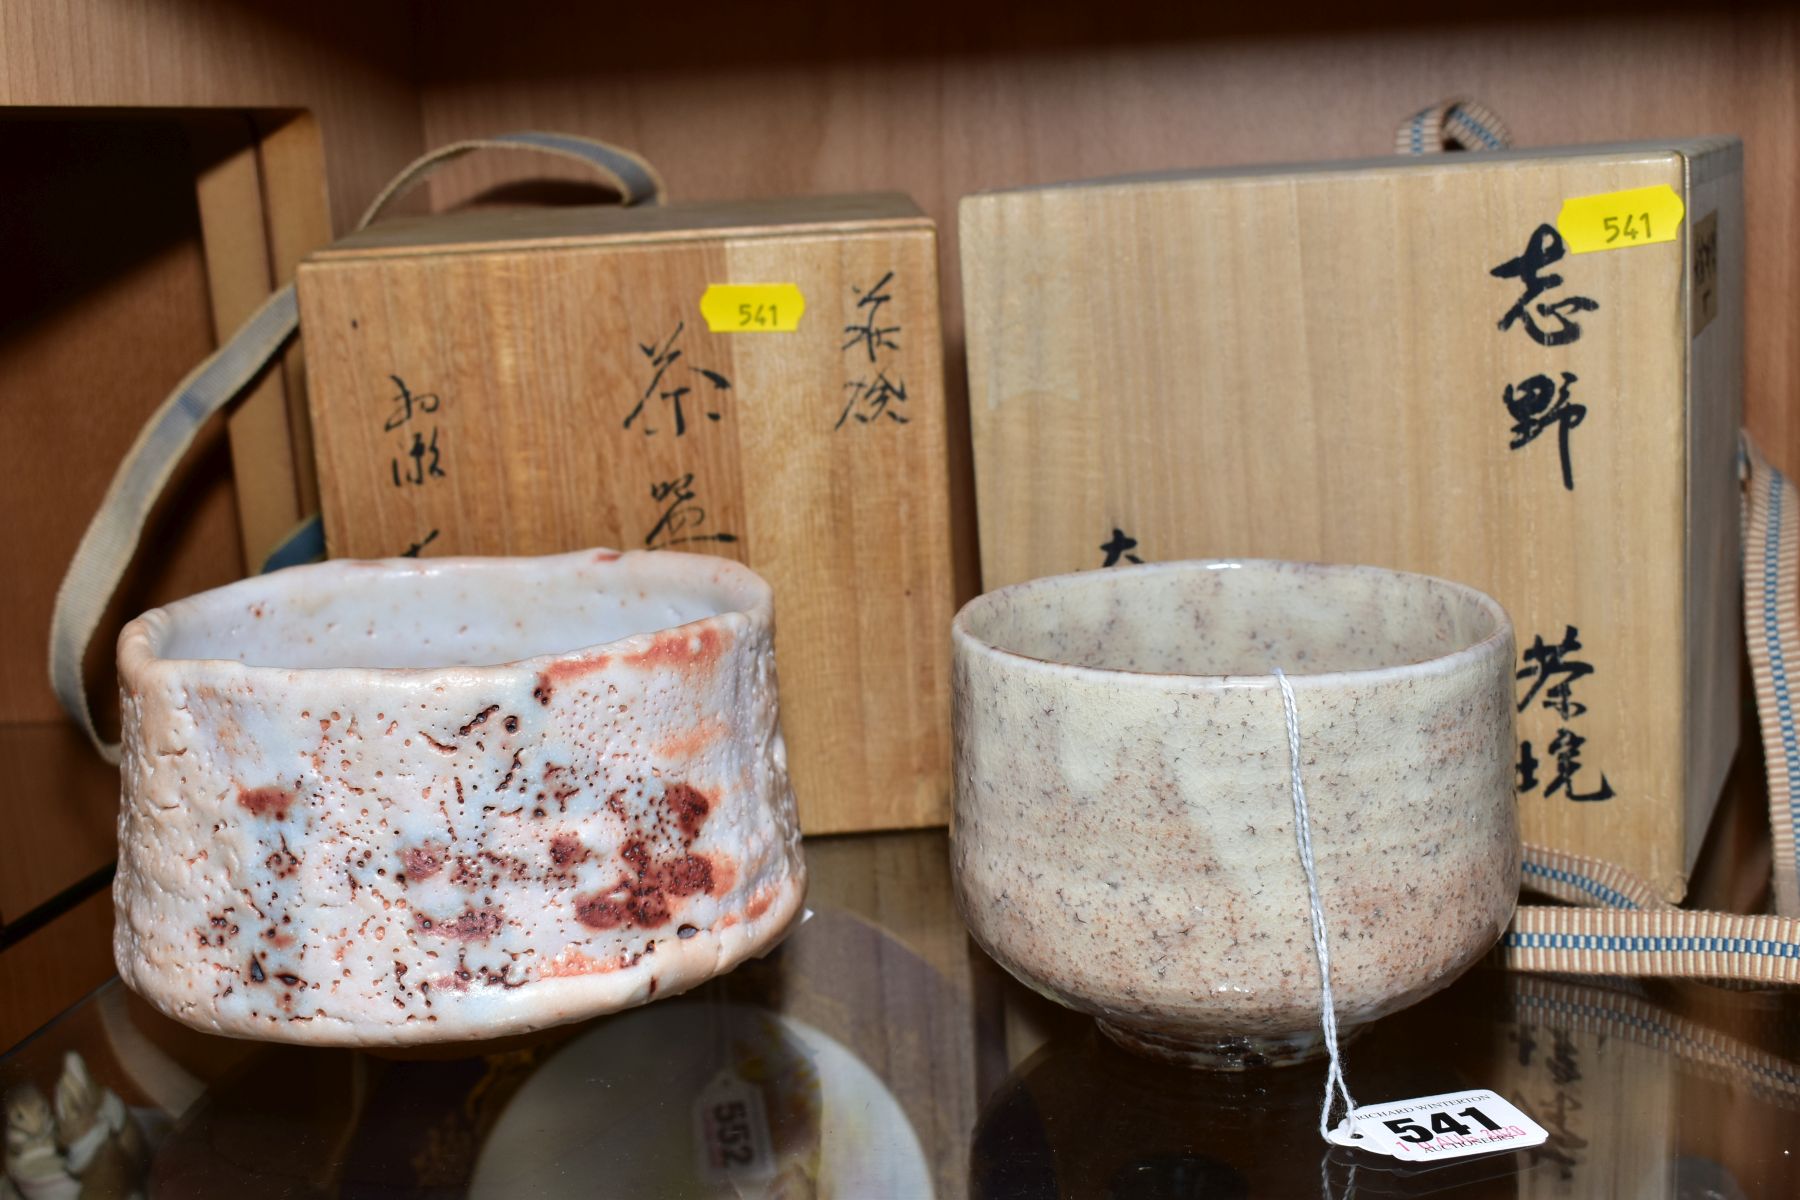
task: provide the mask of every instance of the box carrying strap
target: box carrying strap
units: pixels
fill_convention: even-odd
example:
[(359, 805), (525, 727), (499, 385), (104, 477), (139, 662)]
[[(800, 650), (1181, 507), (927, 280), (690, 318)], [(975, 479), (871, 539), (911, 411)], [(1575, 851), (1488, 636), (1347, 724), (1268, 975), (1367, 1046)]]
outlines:
[(1782, 473), (1769, 465), (1745, 435), (1742, 460), (1745, 477), (1744, 624), (1766, 761), (1773, 854), (1772, 887), (1777, 915), (1745, 915), (1685, 910), (1667, 904), (1653, 889), (1627, 871), (1604, 861), (1527, 845), (1523, 870), (1532, 889), (1582, 907), (1520, 906), (1504, 941), (1508, 964), (1523, 970), (1579, 974), (1690, 976), (1764, 983), (1800, 984), (1800, 881), (1795, 851), (1800, 809), (1793, 796), (1793, 773), (1800, 751), (1787, 658), (1800, 644), (1795, 590), (1800, 574), (1800, 494)]
[[(84, 657), (136, 551), (149, 513), (201, 428), (256, 378), (297, 331), (298, 311), (294, 286), (288, 283), (272, 294), (223, 345), (180, 382), (151, 417), (119, 465), (99, 509), (81, 539), (57, 593), (50, 634), (49, 671), (59, 702), (108, 762), (119, 762), (119, 745), (101, 738), (90, 711), (83, 673)], [(591, 139), (556, 133), (518, 132), (449, 143), (416, 159), (383, 188), (355, 226), (360, 230), (375, 220), (394, 201), (447, 162), (484, 149), (527, 150), (565, 157), (591, 169), (628, 204), (663, 204), (666, 195), (660, 176), (648, 161), (629, 151)]]
[(1496, 150), (1512, 147), (1512, 135), (1502, 119), (1490, 108), (1474, 100), (1460, 97), (1446, 100), (1421, 110), (1400, 124), (1395, 134), (1395, 153), (1403, 155), (1439, 153), (1451, 150)]
[(1800, 751), (1787, 655), (1800, 649), (1800, 623), (1796, 609), (1796, 579), (1800, 572), (1800, 503), (1793, 483), (1766, 462), (1746, 435), (1743, 439), (1747, 492), (1744, 514), (1744, 605), (1746, 640), (1765, 755), (1774, 867), (1772, 884), (1776, 911), (1787, 917), (1800, 917), (1800, 870), (1796, 856), (1796, 833), (1800, 828), (1800, 799), (1794, 794), (1794, 774)]

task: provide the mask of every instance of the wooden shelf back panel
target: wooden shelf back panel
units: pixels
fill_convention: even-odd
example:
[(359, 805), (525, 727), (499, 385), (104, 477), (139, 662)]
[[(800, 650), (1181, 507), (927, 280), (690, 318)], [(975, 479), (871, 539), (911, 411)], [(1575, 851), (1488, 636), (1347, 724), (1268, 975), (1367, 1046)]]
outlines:
[[(509, 37), (496, 43), (489, 6), (456, 0), (419, 28), (425, 140), (434, 144), (498, 128), (554, 128), (630, 144), (657, 164), (681, 201), (898, 188), (912, 194), (941, 227), (951, 405), (961, 405), (963, 305), (954, 214), (958, 198), (978, 191), (1142, 171), (1352, 158), (1389, 153), (1401, 119), (1449, 95), (1473, 95), (1503, 115), (1522, 147), (1728, 134), (1744, 139), (1747, 238), (1747, 401), (1749, 426), (1782, 467), (1800, 470), (1800, 325), (1791, 316), (1800, 287), (1800, 188), (1800, 88), (1800, 9), (1792, 5), (1624, 6), (1588, 13), (1486, 2), (1454, 9), (1410, 2), (1226, 11), (1212, 5), (1119, 7), (1058, 0), (1025, 8), (927, 1), (909, 6), (905, 22), (819, 2), (811, 19), (776, 24), (755, 8), (712, 4), (675, 55), (635, 50), (660, 45), (666, 17), (652, 7), (573, 10), (552, 0), (520, 0), (508, 6)], [(470, 158), (432, 180), (434, 207), (451, 207), (505, 179), (507, 165)], [(601, 64), (589, 48), (602, 43), (635, 49)]]

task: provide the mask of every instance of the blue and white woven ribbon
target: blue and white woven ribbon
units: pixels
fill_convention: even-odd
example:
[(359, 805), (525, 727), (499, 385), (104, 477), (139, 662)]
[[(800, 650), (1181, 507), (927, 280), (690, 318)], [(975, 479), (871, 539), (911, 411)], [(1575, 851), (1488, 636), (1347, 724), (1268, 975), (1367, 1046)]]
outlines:
[[(230, 339), (178, 384), (145, 426), (119, 466), (100, 507), (81, 540), (57, 594), (51, 627), (49, 673), (62, 706), (109, 762), (118, 762), (119, 746), (100, 737), (86, 695), (83, 662), (105, 612), (137, 550), (149, 512), (201, 428), (255, 379), (298, 330), (298, 310), (292, 284), (277, 290)], [(391, 203), (444, 163), (481, 149), (527, 150), (572, 159), (597, 173), (628, 204), (664, 202), (662, 178), (648, 161), (629, 151), (598, 141), (557, 133), (519, 132), (450, 143), (414, 160), (381, 191), (357, 224), (359, 230), (376, 219)], [(305, 524), (284, 546), (291, 554), (311, 536)]]
[(1508, 964), (1522, 970), (1578, 974), (1694, 976), (1764, 983), (1800, 983), (1800, 894), (1795, 849), (1800, 810), (1794, 801), (1793, 770), (1799, 758), (1788, 668), (1789, 656), (1800, 641), (1795, 599), (1800, 577), (1800, 502), (1792, 483), (1761, 456), (1746, 437), (1744, 593), (1746, 635), (1766, 758), (1773, 848), (1772, 886), (1778, 915), (1747, 915), (1686, 910), (1668, 905), (1646, 884), (1612, 863), (1527, 845), (1523, 870), (1527, 887), (1580, 907), (1521, 906), (1504, 941)]

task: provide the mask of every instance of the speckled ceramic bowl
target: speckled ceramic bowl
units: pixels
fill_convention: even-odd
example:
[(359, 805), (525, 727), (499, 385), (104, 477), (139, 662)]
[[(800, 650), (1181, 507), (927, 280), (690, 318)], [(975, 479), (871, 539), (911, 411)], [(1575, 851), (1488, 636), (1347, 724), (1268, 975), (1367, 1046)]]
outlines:
[(1498, 939), (1517, 901), (1520, 848), (1513, 783), (1512, 632), (1502, 609), (1482, 593), (1440, 580), (1368, 568), (1247, 561), (1153, 564), (1037, 580), (978, 597), (954, 621), (955, 802), (952, 855), (959, 905), (975, 937), (1006, 969), (1051, 999), (1094, 1016), (1121, 1045), (1198, 1065), (1237, 1067), (1304, 1059), (1319, 1049), (1320, 988), (1294, 826), (1285, 714), (1273, 667), (1287, 672), (1296, 695), (1314, 854), (1328, 924), (1337, 1018), (1346, 1029), (1390, 1013), (1448, 984)]
[(261, 576), (151, 611), (128, 625), (119, 640), (124, 746), (115, 954), (122, 977), (169, 1015), (210, 1032), (318, 1044), (393, 1044), (488, 1038), (595, 1015), (687, 989), (772, 946), (800, 909), (805, 879), (777, 715), (770, 588), (750, 570), (718, 557), (596, 551), (544, 558), (339, 561)]

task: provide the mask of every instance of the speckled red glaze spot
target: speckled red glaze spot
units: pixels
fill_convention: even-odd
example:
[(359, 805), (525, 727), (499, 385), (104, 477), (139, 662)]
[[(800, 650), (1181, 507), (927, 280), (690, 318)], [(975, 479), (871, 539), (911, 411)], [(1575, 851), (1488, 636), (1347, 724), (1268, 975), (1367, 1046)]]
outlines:
[(591, 657), (554, 663), (539, 672), (533, 694), (540, 704), (547, 705), (560, 684), (600, 671), (609, 665), (611, 658), (603, 653)]
[(725, 640), (717, 629), (705, 626), (695, 630), (680, 628), (659, 633), (653, 638), (649, 647), (642, 652), (624, 656), (624, 661), (632, 666), (645, 669), (668, 668), (706, 668), (716, 663), (726, 649)]
[(444, 921), (436, 921), (423, 913), (415, 915), (415, 920), (421, 930), (429, 934), (465, 941), (480, 941), (489, 938), (501, 928), (502, 920), (500, 911), (491, 908), (475, 909), (471, 908), (454, 918)]
[(578, 899), (576, 903), (576, 915), (581, 924), (596, 930), (608, 930), (626, 923), (630, 915), (624, 898), (614, 899), (604, 895), (595, 895)]
[(565, 867), (585, 860), (588, 856), (588, 851), (575, 835), (566, 833), (555, 835), (550, 844), (550, 857), (557, 867)]
[(271, 786), (247, 789), (239, 785), (237, 801), (240, 806), (256, 816), (271, 816), (277, 820), (284, 820), (295, 800), (294, 794), (287, 790)]
[(711, 802), (696, 789), (684, 782), (667, 785), (665, 793), (665, 802), (680, 827), (684, 841), (691, 842), (698, 837), (701, 828), (711, 809)]
[(663, 888), (668, 894), (684, 897), (711, 890), (713, 879), (712, 864), (708, 858), (698, 855), (690, 855), (663, 865), (660, 869), (660, 876)]
[[(690, 850), (711, 810), (713, 802), (689, 784), (668, 783), (657, 807), (662, 814), (652, 815), (644, 834), (627, 838), (619, 852), (629, 870), (609, 889), (576, 899), (576, 919), (588, 927), (605, 930), (622, 926), (648, 928), (665, 924), (672, 918), (671, 899), (682, 899), (714, 889), (713, 861)], [(667, 842), (667, 822), (671, 819), (679, 832), (680, 852), (660, 858), (653, 851), (650, 838)]]
[(446, 859), (447, 848), (435, 843), (427, 843), (408, 850), (403, 857), (404, 866), (408, 878), (412, 880), (422, 880), (430, 878), (440, 871)]
[(697, 758), (722, 736), (724, 731), (719, 722), (703, 721), (688, 729), (664, 739), (654, 748), (658, 756), (677, 761)]

